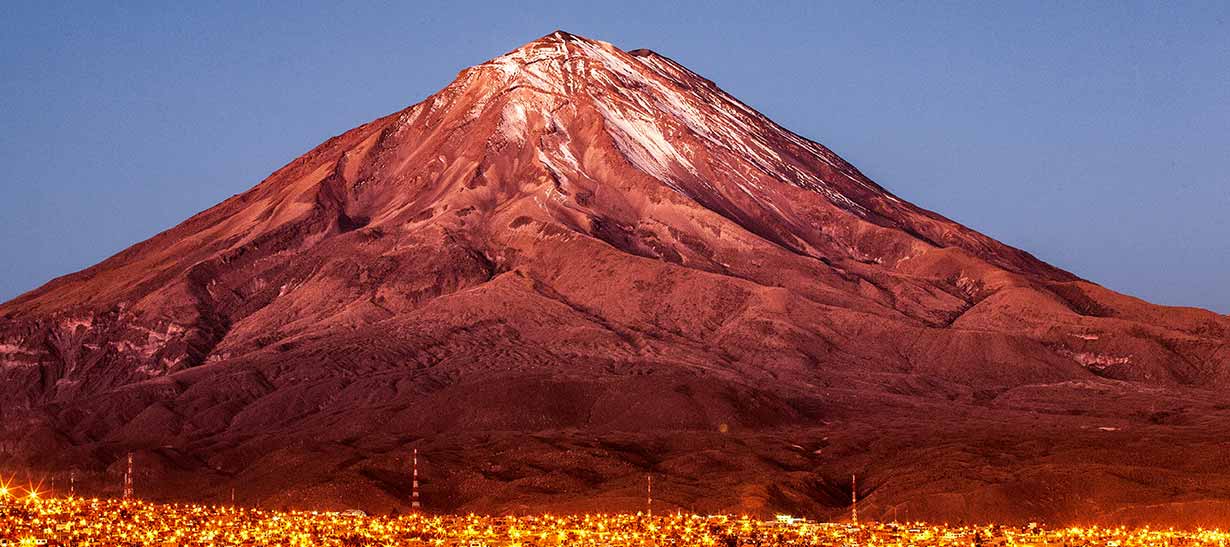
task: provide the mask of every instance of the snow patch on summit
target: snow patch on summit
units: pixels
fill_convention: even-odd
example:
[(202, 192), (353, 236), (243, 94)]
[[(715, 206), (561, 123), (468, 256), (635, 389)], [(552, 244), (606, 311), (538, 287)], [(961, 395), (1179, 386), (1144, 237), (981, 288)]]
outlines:
[[(819, 194), (834, 206), (864, 217), (870, 211), (846, 191), (850, 184), (825, 180), (817, 164), (825, 165), (859, 189), (897, 201), (861, 177), (832, 152), (777, 125), (687, 69), (657, 54), (628, 54), (610, 44), (557, 32), (480, 65), (469, 77), (481, 71), (497, 81), (500, 92), (517, 95), (505, 107), (498, 126), (498, 137), (523, 143), (527, 133), (525, 110), (535, 110), (549, 117), (550, 105), (571, 104), (580, 93), (599, 110), (618, 149), (635, 167), (681, 193), (687, 194), (679, 177), (689, 172), (699, 184), (710, 186), (694, 162), (713, 160), (703, 172), (724, 172), (737, 179), (737, 189), (755, 198), (769, 190), (761, 185), (770, 179)], [(565, 148), (551, 154), (556, 163), (580, 169), (571, 153)], [(709, 154), (708, 150), (733, 158), (733, 163)], [(479, 98), (480, 107), (489, 96), (485, 95)], [(698, 151), (688, 146), (698, 141)]]
[(640, 170), (666, 183), (676, 190), (680, 190), (672, 174), (675, 165), (681, 166), (691, 173), (696, 174), (696, 167), (674, 147), (652, 120), (634, 113), (630, 115), (598, 101), (597, 106), (608, 126), (608, 134), (613, 138), (621, 152)]

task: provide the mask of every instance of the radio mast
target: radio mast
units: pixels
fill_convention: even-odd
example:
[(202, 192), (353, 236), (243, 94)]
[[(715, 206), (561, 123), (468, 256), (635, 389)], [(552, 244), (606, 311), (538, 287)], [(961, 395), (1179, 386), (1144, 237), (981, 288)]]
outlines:
[(411, 505), (413, 510), (421, 510), (420, 492), (419, 487), (417, 463), (417, 448), (413, 449), (412, 464), (412, 498)]
[(858, 525), (857, 500), (857, 496), (856, 475), (852, 475), (852, 487), (851, 491), (852, 499), (852, 520), (853, 524)]
[(652, 517), (652, 475), (647, 475), (647, 515)]
[(129, 452), (127, 456), (127, 468), (124, 476), (123, 497), (125, 499), (129, 499), (133, 497), (133, 453)]

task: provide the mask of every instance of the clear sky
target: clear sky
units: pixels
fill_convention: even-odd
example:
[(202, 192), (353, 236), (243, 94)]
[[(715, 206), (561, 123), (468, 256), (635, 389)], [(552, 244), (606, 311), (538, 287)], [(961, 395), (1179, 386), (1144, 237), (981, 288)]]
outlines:
[(84, 268), (259, 182), (272, 171), (334, 134), (418, 101), (447, 84), (459, 71), (559, 28), (628, 48), (647, 47), (676, 59), (795, 132), (827, 145), (901, 197), (931, 209), (1110, 288), (1161, 303), (1230, 311), (1230, 2), (1164, 2), (789, 3), (640, 1), (540, 3), (507, 0), (502, 2), (294, 3), (132, 2), (3, 2), (0, 12), (0, 300), (6, 300), (59, 275)]

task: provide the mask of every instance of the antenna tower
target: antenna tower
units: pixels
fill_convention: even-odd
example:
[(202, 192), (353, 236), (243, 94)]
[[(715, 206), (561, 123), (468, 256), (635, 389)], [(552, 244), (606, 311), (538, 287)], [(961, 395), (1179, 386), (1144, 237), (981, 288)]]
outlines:
[(129, 499), (133, 497), (133, 455), (130, 451), (127, 456), (127, 468), (124, 476), (123, 499)]
[(652, 517), (652, 476), (647, 474), (647, 514)]
[(412, 499), (411, 503), (412, 509), (421, 510), (420, 492), (419, 487), (417, 463), (417, 448), (413, 449), (412, 480)]
[(851, 492), (852, 498), (852, 520), (855, 525), (859, 524), (858, 523), (857, 502), (857, 490), (856, 475), (852, 475), (852, 488)]

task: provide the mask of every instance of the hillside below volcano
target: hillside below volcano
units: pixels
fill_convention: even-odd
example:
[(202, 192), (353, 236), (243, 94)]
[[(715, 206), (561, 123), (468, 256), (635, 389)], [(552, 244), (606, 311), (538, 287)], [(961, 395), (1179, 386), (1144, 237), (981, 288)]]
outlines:
[(1230, 429), (1230, 319), (1205, 310), (1156, 306), (1106, 289), (894, 196), (825, 147), (788, 131), (667, 57), (556, 32), (460, 73), (454, 82), (422, 102), (330, 139), (252, 188), (90, 268), (58, 279), (0, 306), (0, 467), (62, 478), (75, 469), (87, 493), (115, 494), (123, 455), (132, 450), (140, 465), (138, 493), (156, 499), (224, 500), (234, 487), (241, 504), (404, 510), (409, 506), (409, 452), (423, 454), (424, 500), (430, 510), (492, 512), (642, 510), (645, 476), (653, 476), (658, 508), (839, 518), (849, 510), (849, 477), (856, 473), (865, 517), (1068, 522), (1106, 521), (1230, 525), (1230, 477), (1224, 474)]

